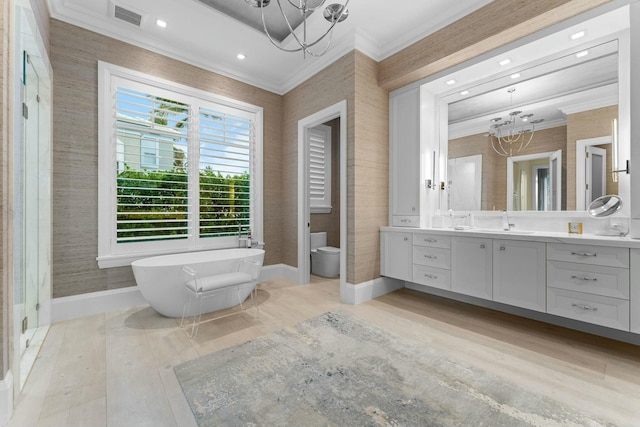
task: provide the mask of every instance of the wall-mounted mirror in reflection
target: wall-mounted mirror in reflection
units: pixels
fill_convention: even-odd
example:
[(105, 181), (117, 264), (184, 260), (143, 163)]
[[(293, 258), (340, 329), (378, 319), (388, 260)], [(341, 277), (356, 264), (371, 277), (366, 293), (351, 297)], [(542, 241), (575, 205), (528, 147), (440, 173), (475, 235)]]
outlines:
[(525, 210), (530, 211), (585, 210), (591, 201), (604, 194), (619, 194), (612, 170), (613, 162), (612, 147), (618, 119), (619, 40), (610, 38), (577, 46), (513, 73), (465, 87), (444, 101), (448, 103), (448, 143), (447, 156), (448, 210)]

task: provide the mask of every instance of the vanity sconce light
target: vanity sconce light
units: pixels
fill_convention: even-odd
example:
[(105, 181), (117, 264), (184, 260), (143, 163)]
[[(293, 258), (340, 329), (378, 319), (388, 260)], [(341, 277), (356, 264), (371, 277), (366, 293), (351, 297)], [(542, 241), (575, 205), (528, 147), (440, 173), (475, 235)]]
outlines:
[(436, 168), (436, 151), (432, 151), (431, 162), (431, 175), (432, 175), (430, 179), (425, 179), (425, 185), (426, 189), (437, 190), (437, 182), (435, 177), (436, 173), (435, 174)]
[(630, 172), (630, 162), (631, 161), (627, 160), (625, 162), (625, 169), (612, 170), (613, 178), (614, 178), (614, 182), (617, 182), (617, 174), (620, 172), (624, 172), (627, 174), (631, 173)]
[(630, 164), (629, 160), (625, 160), (625, 169), (619, 169), (618, 161), (619, 151), (618, 130), (618, 126), (617, 119), (614, 118), (612, 121), (612, 135), (613, 139), (612, 144), (612, 178), (611, 176), (613, 182), (618, 182), (618, 173), (621, 172), (630, 173)]

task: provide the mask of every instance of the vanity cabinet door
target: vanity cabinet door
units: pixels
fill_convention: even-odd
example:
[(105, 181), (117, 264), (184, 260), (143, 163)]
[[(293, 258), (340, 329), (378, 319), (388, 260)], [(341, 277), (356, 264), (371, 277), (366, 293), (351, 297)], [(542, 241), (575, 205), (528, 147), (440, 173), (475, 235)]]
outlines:
[(412, 234), (408, 232), (401, 232), (386, 230), (382, 230), (381, 235), (381, 275), (402, 280), (411, 281), (413, 276), (412, 255)]
[(451, 241), (451, 290), (463, 294), (486, 299), (491, 300), (493, 295), (492, 268), (492, 239), (469, 237), (453, 237)]
[(542, 242), (535, 242), (512, 240), (493, 240), (493, 300), (499, 302), (536, 311), (546, 312), (546, 244)]
[(640, 334), (640, 249), (631, 249), (630, 252), (630, 309), (630, 331), (634, 333)]
[(419, 125), (420, 97), (418, 88), (395, 95), (390, 98), (390, 174), (391, 222), (391, 226), (419, 226), (420, 214), (420, 199), (419, 190), (420, 172), (419, 168), (420, 150), (420, 132)]

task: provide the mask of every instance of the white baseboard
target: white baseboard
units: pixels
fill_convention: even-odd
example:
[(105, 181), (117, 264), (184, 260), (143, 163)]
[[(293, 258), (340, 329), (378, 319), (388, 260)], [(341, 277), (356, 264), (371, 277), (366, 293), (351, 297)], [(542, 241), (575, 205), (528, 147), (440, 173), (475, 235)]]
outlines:
[[(51, 299), (51, 323), (59, 322), (102, 313), (119, 310), (148, 304), (147, 303), (136, 285), (132, 287), (123, 288), (112, 290), (95, 292), (65, 297)], [(278, 278), (284, 278), (296, 283), (297, 279), (297, 268), (292, 267), (284, 264), (266, 266), (262, 268), (259, 280), (268, 280)]]
[(51, 306), (51, 319), (53, 323), (97, 314), (147, 304), (137, 286), (124, 288), (90, 293), (58, 298), (53, 298)]
[(273, 265), (264, 266), (261, 271), (259, 279), (261, 281), (270, 280), (274, 279), (281, 278), (285, 279), (294, 283), (298, 283), (298, 269), (294, 267), (284, 264), (277, 264)]
[(13, 409), (13, 377), (10, 369), (6, 374), (4, 379), (0, 380), (0, 426), (4, 426), (7, 425), (12, 415)]
[(356, 285), (347, 282), (340, 290), (340, 298), (343, 303), (357, 305), (385, 294), (395, 291), (404, 287), (404, 281), (385, 277), (381, 277), (370, 281), (360, 283)]
[[(51, 299), (51, 323), (59, 322), (97, 314), (139, 306), (147, 304), (137, 286)], [(381, 277), (376, 279), (355, 285), (347, 283), (340, 289), (341, 302), (348, 304), (359, 304), (369, 300), (404, 287), (404, 282), (394, 279)], [(285, 264), (277, 264), (263, 267), (260, 276), (259, 281), (283, 278), (294, 283), (298, 283), (298, 269)]]

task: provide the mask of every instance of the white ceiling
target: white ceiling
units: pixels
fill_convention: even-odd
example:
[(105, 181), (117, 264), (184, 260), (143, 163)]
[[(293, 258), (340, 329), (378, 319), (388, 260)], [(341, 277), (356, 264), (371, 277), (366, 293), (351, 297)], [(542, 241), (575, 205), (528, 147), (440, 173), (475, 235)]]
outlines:
[[(379, 61), (479, 8), (488, 4), (493, 0), (404, 0), (391, 2), (380, 0), (351, 0), (348, 5), (349, 18), (335, 27), (332, 46), (326, 55), (319, 58), (303, 57), (302, 53), (285, 53), (272, 46), (263, 34), (196, 0), (46, 0), (53, 18), (166, 55), (279, 94), (285, 93), (354, 48)], [(113, 17), (115, 5), (142, 15), (140, 28)], [(314, 13), (309, 20), (309, 34), (321, 31), (329, 25), (319, 13)], [(243, 3), (249, 14), (256, 11), (242, 0), (225, 0)], [(157, 18), (168, 22), (167, 28), (160, 28), (155, 23)], [(242, 62), (236, 58), (239, 52), (247, 56)], [(277, 0), (272, 0), (269, 8), (277, 8)], [(345, 0), (327, 1), (343, 4)], [(288, 1), (282, 0), (284, 8)]]

